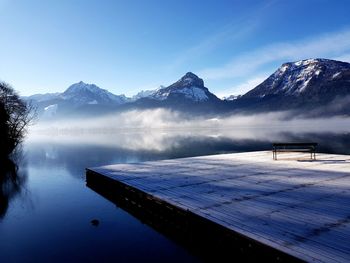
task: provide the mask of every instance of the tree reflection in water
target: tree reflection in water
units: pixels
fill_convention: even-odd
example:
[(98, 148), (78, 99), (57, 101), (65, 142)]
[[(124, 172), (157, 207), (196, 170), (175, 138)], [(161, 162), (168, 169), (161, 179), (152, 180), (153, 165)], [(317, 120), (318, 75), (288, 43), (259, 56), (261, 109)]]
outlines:
[(15, 197), (21, 194), (24, 184), (26, 181), (27, 177), (26, 173), (20, 170), (18, 165), (22, 158), (22, 155), (20, 151), (18, 151), (9, 158), (7, 157), (0, 158), (0, 220), (4, 218), (8, 210), (9, 204)]

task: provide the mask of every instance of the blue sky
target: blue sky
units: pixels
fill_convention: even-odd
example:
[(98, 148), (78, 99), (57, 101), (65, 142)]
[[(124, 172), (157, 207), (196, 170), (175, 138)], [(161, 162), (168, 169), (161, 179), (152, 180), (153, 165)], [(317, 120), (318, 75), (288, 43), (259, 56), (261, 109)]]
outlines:
[(190, 70), (203, 78), (207, 87), (213, 92), (220, 96), (243, 93), (261, 82), (284, 62), (317, 57), (336, 59), (350, 62), (350, 1), (322, 0), (238, 1), (142, 0), (114, 1), (66, 0), (55, 1), (0, 0), (0, 59), (0, 79), (9, 83), (22, 95), (62, 91), (71, 84), (81, 80), (89, 83), (93, 83), (116, 94), (134, 95), (139, 90), (154, 89), (162, 85), (169, 85)]

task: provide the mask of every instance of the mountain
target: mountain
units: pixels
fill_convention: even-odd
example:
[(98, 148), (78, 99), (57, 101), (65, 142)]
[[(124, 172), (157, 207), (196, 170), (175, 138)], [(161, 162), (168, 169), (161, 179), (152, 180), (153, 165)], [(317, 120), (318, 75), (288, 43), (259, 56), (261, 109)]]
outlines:
[(298, 97), (303, 96), (319, 96), (325, 93), (332, 93), (336, 94), (349, 92), (350, 64), (343, 62), (325, 59), (310, 59), (301, 61), (286, 63), (284, 64), (268, 78), (262, 83), (244, 95), (243, 98), (262, 97), (272, 95), (294, 96)]
[[(130, 99), (133, 101), (135, 101), (139, 99), (144, 98), (150, 97), (156, 92), (157, 92), (158, 89), (154, 90), (143, 90), (139, 92)], [(162, 88), (163, 88), (163, 86), (159, 87)]]
[(36, 94), (29, 96), (23, 96), (22, 98), (27, 101), (31, 101), (40, 102), (49, 100), (54, 99), (59, 97), (61, 93), (57, 93), (59, 92), (55, 93), (51, 93), (41, 94)]
[(118, 106), (126, 103), (131, 100), (124, 95), (115, 95), (104, 89), (100, 88), (94, 84), (88, 84), (81, 81), (71, 85), (62, 93), (36, 94), (28, 97), (24, 97), (24, 99), (34, 104), (38, 109), (39, 116), (45, 118), (51, 118), (57, 116), (66, 116), (67, 113), (79, 115), (87, 115), (91, 114), (93, 115), (105, 113), (115, 109)]
[(151, 95), (150, 98), (161, 101), (166, 100), (186, 101), (197, 102), (203, 102), (213, 100), (217, 100), (219, 99), (204, 86), (204, 81), (196, 75), (191, 72), (187, 72), (180, 80), (167, 87), (164, 87), (158, 90)]
[(125, 95), (115, 95), (104, 89), (100, 88), (94, 84), (87, 84), (81, 81), (78, 83), (76, 83), (70, 86), (66, 91), (61, 94), (61, 97), (65, 100), (69, 100), (76, 105), (93, 104), (122, 104), (127, 102), (128, 100)]
[(121, 104), (126, 103), (129, 99), (124, 95), (115, 95), (104, 89), (100, 88), (94, 84), (88, 84), (81, 81), (80, 82), (73, 84), (67, 88), (67, 90), (62, 93), (58, 93), (36, 94), (28, 97), (24, 97), (24, 99), (33, 101), (38, 102), (43, 102), (53, 100), (60, 100), (70, 101), (77, 106), (87, 104)]
[(168, 108), (180, 111), (199, 113), (210, 112), (218, 108), (213, 105), (222, 103), (219, 99), (204, 86), (204, 81), (193, 73), (188, 72), (179, 80), (173, 84), (167, 87), (162, 86), (155, 90), (150, 90), (142, 91), (131, 98), (128, 98), (124, 95), (115, 95), (104, 89), (100, 88), (94, 84), (88, 84), (81, 81), (70, 86), (62, 93), (37, 94), (28, 97), (24, 97), (25, 100), (30, 101), (37, 106), (40, 117), (50, 119), (54, 117), (79, 116), (86, 116), (103, 114), (115, 111), (120, 111), (133, 109), (162, 108)]
[(228, 101), (233, 101), (240, 98), (242, 96), (240, 95), (230, 95), (226, 97), (223, 97), (223, 100)]
[(166, 87), (162, 86), (158, 89), (149, 93), (148, 95), (140, 98), (126, 106), (129, 108), (143, 109), (154, 108), (167, 108), (191, 114), (204, 114), (216, 112), (222, 103), (222, 101), (209, 91), (204, 85), (204, 81), (192, 72), (188, 72), (176, 82)]
[[(236, 100), (236, 106), (244, 108), (250, 107), (252, 109), (259, 110), (263, 109), (268, 110), (282, 110), (297, 109), (301, 108), (308, 109), (324, 108), (342, 100), (350, 95), (350, 63), (326, 59), (308, 59), (295, 62), (290, 62), (282, 65), (270, 76), (260, 84)], [(345, 109), (339, 109), (339, 113)]]

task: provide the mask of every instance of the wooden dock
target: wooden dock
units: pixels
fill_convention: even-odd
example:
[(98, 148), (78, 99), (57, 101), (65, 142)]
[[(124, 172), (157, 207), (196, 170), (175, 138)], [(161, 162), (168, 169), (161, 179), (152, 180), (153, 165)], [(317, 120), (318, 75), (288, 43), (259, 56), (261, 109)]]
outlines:
[(350, 262), (350, 156), (345, 155), (317, 154), (317, 160), (309, 160), (309, 154), (295, 153), (288, 153), (280, 154), (278, 162), (272, 159), (272, 153), (264, 151), (206, 156), (130, 164), (120, 164), (86, 169), (90, 177), (103, 177), (123, 185), (132, 191), (137, 190), (154, 200), (158, 200), (182, 211), (187, 211), (255, 241), (302, 260), (318, 262)]

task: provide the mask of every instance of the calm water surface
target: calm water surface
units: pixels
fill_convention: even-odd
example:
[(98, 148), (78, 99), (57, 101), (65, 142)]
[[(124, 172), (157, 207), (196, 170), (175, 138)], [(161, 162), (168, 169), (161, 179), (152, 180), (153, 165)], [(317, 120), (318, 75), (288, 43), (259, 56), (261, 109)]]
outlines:
[[(174, 262), (199, 262), (198, 258), (185, 248), (158, 232), (85, 186), (85, 168), (116, 163), (125, 163), (222, 153), (271, 149), (270, 133), (266, 132), (259, 136), (245, 136), (239, 137), (231, 136), (229, 131), (222, 134), (215, 132), (178, 132), (172, 133), (159, 131), (147, 132), (134, 132), (94, 134), (76, 133), (67, 135), (55, 134), (31, 135), (24, 144), (22, 153), (17, 156), (16, 162), (19, 167), (15, 187), (9, 182), (3, 182), (2, 188), (0, 218), (0, 262)], [(338, 134), (298, 134), (284, 133), (274, 138), (292, 141), (316, 141), (320, 143), (319, 152), (350, 154), (350, 133)], [(99, 220), (98, 227), (91, 224), (93, 219)]]

